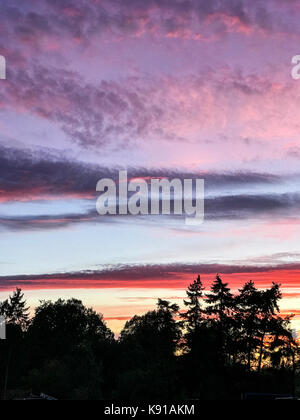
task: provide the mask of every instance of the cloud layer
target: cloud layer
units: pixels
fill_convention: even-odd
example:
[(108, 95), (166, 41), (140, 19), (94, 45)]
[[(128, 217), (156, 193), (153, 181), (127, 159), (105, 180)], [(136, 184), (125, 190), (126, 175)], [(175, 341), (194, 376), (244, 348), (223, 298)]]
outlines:
[[(170, 297), (178, 295), (199, 272), (207, 285), (219, 271), (235, 287), (252, 278), (263, 288), (275, 280), (284, 283), (286, 298), (284, 309), (297, 308), (300, 272), (298, 247), (300, 196), (299, 192), (300, 124), (299, 106), (300, 83), (291, 79), (291, 57), (299, 53), (300, 33), (299, 29), (300, 7), (296, 0), (89, 0), (44, 0), (25, 2), (12, 0), (1, 5), (0, 28), (0, 52), (7, 60), (7, 79), (0, 81), (0, 224), (2, 243), (0, 269), (0, 288), (3, 294), (17, 286), (45, 294), (48, 287), (54, 297), (64, 289), (97, 288), (113, 302), (114, 296), (108, 289), (121, 289), (117, 296), (127, 298), (126, 289), (148, 289), (141, 296), (152, 296), (152, 290), (162, 287)], [(117, 180), (118, 170), (127, 168), (130, 178), (142, 178), (150, 182), (151, 178), (204, 178), (206, 183), (205, 223), (197, 229), (187, 228), (182, 217), (99, 217), (96, 212), (96, 183), (101, 177)], [(142, 313), (150, 302), (134, 299), (130, 310), (122, 311), (115, 300), (107, 315), (123, 321), (136, 310)]]
[[(112, 178), (118, 185), (118, 170), (85, 164), (78, 161), (65, 160), (50, 154), (32, 152), (2, 147), (0, 158), (0, 203), (14, 203), (21, 202), (25, 203), (55, 201), (68, 199), (78, 203), (78, 212), (61, 212), (55, 216), (42, 212), (38, 215), (23, 215), (13, 216), (5, 213), (0, 216), (0, 226), (10, 230), (33, 230), (56, 229), (79, 223), (100, 223), (117, 221), (114, 217), (100, 218), (96, 212), (96, 185), (99, 179), (106, 178)], [(297, 176), (278, 176), (270, 174), (249, 173), (245, 172), (211, 173), (199, 173), (174, 171), (169, 169), (155, 169), (131, 168), (128, 173), (129, 179), (140, 178), (147, 181), (149, 188), (149, 206), (150, 210), (151, 191), (150, 182), (152, 178), (187, 179), (203, 178), (205, 182), (205, 220), (225, 220), (254, 219), (276, 217), (295, 217), (298, 213), (300, 206), (300, 195), (296, 192), (286, 192), (284, 184), (290, 179), (296, 182)], [(86, 202), (86, 210), (81, 210), (82, 201)], [(151, 218), (152, 222), (164, 223), (164, 221)], [(228, 193), (228, 189), (235, 190), (233, 194)], [(282, 189), (281, 193), (276, 192), (277, 188)]]
[(121, 288), (137, 288), (146, 289), (150, 288), (171, 289), (184, 289), (193, 279), (200, 272), (209, 283), (217, 273), (224, 275), (226, 280), (230, 282), (232, 288), (236, 288), (240, 287), (243, 281), (255, 280), (260, 287), (267, 287), (274, 281), (282, 283), (283, 287), (292, 288), (297, 287), (297, 278), (300, 272), (300, 263), (292, 264), (281, 264), (263, 266), (247, 265), (240, 266), (236, 265), (206, 264), (191, 264), (153, 265), (115, 266), (105, 267), (98, 271), (88, 271), (72, 273), (43, 274), (39, 275), (0, 276), (0, 290), (10, 290), (16, 287), (20, 287), (26, 290), (45, 289), (60, 289)]

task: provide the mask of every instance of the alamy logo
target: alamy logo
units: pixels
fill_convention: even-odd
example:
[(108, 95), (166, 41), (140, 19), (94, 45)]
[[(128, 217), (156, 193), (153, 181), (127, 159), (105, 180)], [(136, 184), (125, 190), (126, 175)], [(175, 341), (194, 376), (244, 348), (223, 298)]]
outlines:
[(291, 73), (292, 78), (295, 80), (296, 80), (300, 79), (300, 55), (294, 55), (291, 62), (293, 66)]
[(6, 60), (4, 56), (0, 55), (0, 79), (5, 80), (6, 78)]
[(150, 215), (185, 215), (185, 221), (187, 225), (198, 225), (204, 222), (204, 179), (175, 179), (171, 180), (165, 179), (148, 178), (148, 182), (142, 178), (136, 178), (128, 182), (127, 170), (119, 173), (119, 179), (117, 183), (112, 179), (100, 179), (95, 190), (102, 193), (97, 201), (96, 207), (99, 215)]
[(2, 316), (0, 316), (0, 340), (5, 340), (6, 338), (6, 327), (5, 318)]

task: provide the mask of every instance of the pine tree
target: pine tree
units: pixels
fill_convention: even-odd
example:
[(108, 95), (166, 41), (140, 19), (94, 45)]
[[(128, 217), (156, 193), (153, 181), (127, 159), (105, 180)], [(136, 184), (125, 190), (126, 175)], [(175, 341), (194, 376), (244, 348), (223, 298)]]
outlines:
[(258, 330), (258, 334), (260, 342), (259, 349), (259, 358), (257, 371), (261, 371), (264, 352), (267, 345), (266, 340), (267, 336), (274, 334), (274, 319), (276, 319), (277, 314), (279, 311), (279, 301), (282, 297), (282, 295), (279, 284), (273, 282), (273, 284), (271, 288), (261, 292), (259, 311), (259, 315), (260, 321)]
[(208, 306), (206, 312), (209, 314), (214, 316), (216, 321), (220, 322), (222, 324), (226, 319), (229, 315), (234, 304), (233, 297), (228, 286), (228, 283), (224, 283), (219, 275), (217, 275), (215, 280), (211, 288), (211, 293), (206, 295), (207, 301)]
[(175, 352), (177, 347), (178, 342), (181, 337), (181, 327), (180, 323), (175, 320), (179, 314), (179, 306), (176, 304), (172, 304), (168, 301), (160, 299), (158, 299), (157, 308), (157, 314), (158, 330), (164, 339), (166, 344), (166, 348), (168, 348), (167, 342), (170, 345), (169, 350), (170, 354)]
[(261, 291), (258, 291), (253, 281), (249, 281), (239, 290), (239, 294), (236, 298), (237, 306), (237, 316), (239, 317), (241, 333), (240, 334), (239, 347), (241, 353), (244, 353), (248, 370), (251, 370), (251, 363), (255, 356), (257, 348), (259, 344), (258, 333), (258, 329), (260, 322)]
[(9, 296), (9, 299), (0, 304), (0, 314), (4, 316), (6, 319), (7, 324), (11, 324), (20, 326), (23, 330), (28, 325), (29, 313), (29, 307), (26, 307), (26, 300), (24, 300), (24, 295), (21, 289), (18, 288), (14, 291), (12, 296)]
[(285, 317), (278, 316), (274, 317), (270, 322), (270, 329), (272, 329), (273, 335), (269, 340), (270, 342), (268, 351), (272, 367), (277, 368), (292, 368), (294, 371), (296, 367), (296, 357), (298, 352), (298, 348), (297, 341), (294, 336), (293, 332), (291, 328), (291, 321), (294, 315), (289, 315)]
[(219, 361), (223, 366), (227, 360), (229, 363), (233, 352), (232, 349), (235, 343), (232, 339), (235, 320), (232, 315), (235, 304), (234, 298), (227, 283), (224, 283), (218, 274), (211, 288), (211, 293), (206, 295), (208, 305), (205, 312), (211, 317), (211, 324), (215, 327), (218, 337), (219, 345), (218, 345)]
[(188, 296), (188, 300), (184, 300), (184, 305), (188, 308), (187, 312), (182, 315), (182, 317), (185, 321), (185, 325), (189, 334), (195, 333), (199, 328), (203, 320), (203, 312), (201, 302), (203, 298), (203, 294), (204, 288), (200, 277), (199, 275), (194, 282), (190, 284), (186, 292), (187, 296)]

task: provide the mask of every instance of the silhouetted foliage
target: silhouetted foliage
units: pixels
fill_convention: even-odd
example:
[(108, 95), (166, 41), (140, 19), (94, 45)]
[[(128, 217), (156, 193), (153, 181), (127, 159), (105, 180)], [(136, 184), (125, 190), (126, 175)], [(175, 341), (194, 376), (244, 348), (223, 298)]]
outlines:
[(198, 276), (196, 280), (191, 284), (189, 286), (186, 292), (189, 300), (184, 300), (184, 305), (188, 308), (187, 312), (182, 315), (182, 317), (185, 321), (187, 330), (186, 338), (193, 335), (197, 333), (201, 326), (203, 321), (203, 312), (201, 300), (203, 299), (203, 294), (204, 288), (200, 276)]
[[(127, 322), (121, 333), (119, 341), (121, 346), (122, 356), (122, 372), (119, 377), (117, 395), (124, 399), (163, 398), (171, 398), (176, 389), (176, 381), (174, 380), (176, 368), (176, 359), (174, 355), (176, 348), (181, 336), (181, 332), (180, 323), (176, 321), (179, 309), (178, 305), (158, 299), (157, 310), (151, 311), (142, 316), (136, 316)], [(128, 387), (128, 381), (131, 382), (132, 387)]]
[(184, 304), (186, 311), (180, 311), (178, 305), (159, 299), (156, 309), (139, 316), (135, 316), (126, 323), (117, 341), (105, 323), (102, 315), (83, 305), (81, 301), (73, 299), (66, 301), (60, 299), (55, 302), (41, 301), (31, 320), (22, 290), (17, 289), (9, 299), (0, 304), (0, 314), (5, 316), (7, 321), (7, 340), (0, 341), (0, 388), (2, 397), (28, 391), (49, 393), (59, 399), (89, 400), (98, 399), (128, 400), (221, 399), (239, 399), (242, 392), (295, 393), (300, 385), (298, 373), (299, 363), (299, 348), (290, 326), (291, 316), (284, 317), (280, 315), (279, 304), (281, 297), (280, 285), (273, 283), (268, 290), (258, 290), (252, 281), (247, 282), (235, 295), (228, 286), (218, 275), (207, 293), (199, 275), (189, 286)]
[(113, 340), (113, 334), (107, 327), (103, 321), (103, 316), (98, 314), (91, 309), (85, 308), (81, 301), (73, 299), (67, 301), (59, 300), (55, 303), (49, 302), (41, 302), (40, 306), (36, 308), (34, 316), (28, 330), (28, 337), (31, 344), (35, 351), (35, 362), (50, 359), (54, 357), (61, 357), (76, 346), (83, 344), (94, 345), (100, 341), (109, 340)]
[(22, 329), (26, 328), (28, 324), (29, 314), (29, 309), (26, 305), (26, 301), (24, 299), (24, 295), (21, 290), (22, 289), (17, 288), (13, 295), (8, 297), (10, 298), (0, 304), (0, 315), (5, 316), (7, 324), (19, 325)]

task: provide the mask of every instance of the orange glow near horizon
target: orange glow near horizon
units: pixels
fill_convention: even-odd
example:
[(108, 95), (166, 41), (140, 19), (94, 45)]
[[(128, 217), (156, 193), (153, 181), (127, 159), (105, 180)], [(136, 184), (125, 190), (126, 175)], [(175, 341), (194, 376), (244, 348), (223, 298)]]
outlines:
[[(39, 300), (55, 300), (59, 298), (67, 299), (74, 297), (82, 300), (85, 305), (92, 307), (98, 312), (102, 312), (109, 327), (117, 334), (121, 331), (126, 321), (135, 315), (140, 315), (154, 308), (159, 297), (179, 304), (182, 309), (186, 289), (196, 276), (190, 273), (169, 272), (162, 276), (153, 276), (149, 278), (139, 278), (136, 272), (131, 280), (122, 278), (122, 273), (109, 274), (93, 276), (85, 278), (81, 277), (75, 278), (67, 275), (55, 276), (47, 276), (47, 279), (34, 279), (28, 283), (28, 278), (22, 282), (18, 281), (15, 285), (11, 281), (9, 287), (2, 286), (0, 294), (0, 300), (5, 299), (10, 292), (16, 287), (21, 287), (32, 309), (38, 305)], [(282, 285), (283, 298), (280, 305), (282, 316), (294, 314), (292, 325), (294, 329), (300, 331), (300, 311), (297, 307), (300, 290), (299, 286), (300, 270), (272, 270), (268, 272), (220, 274), (224, 281), (228, 283), (234, 293), (247, 281), (253, 280), (258, 288), (269, 288), (274, 280)], [(215, 274), (203, 274), (202, 279), (207, 291), (215, 278)]]

